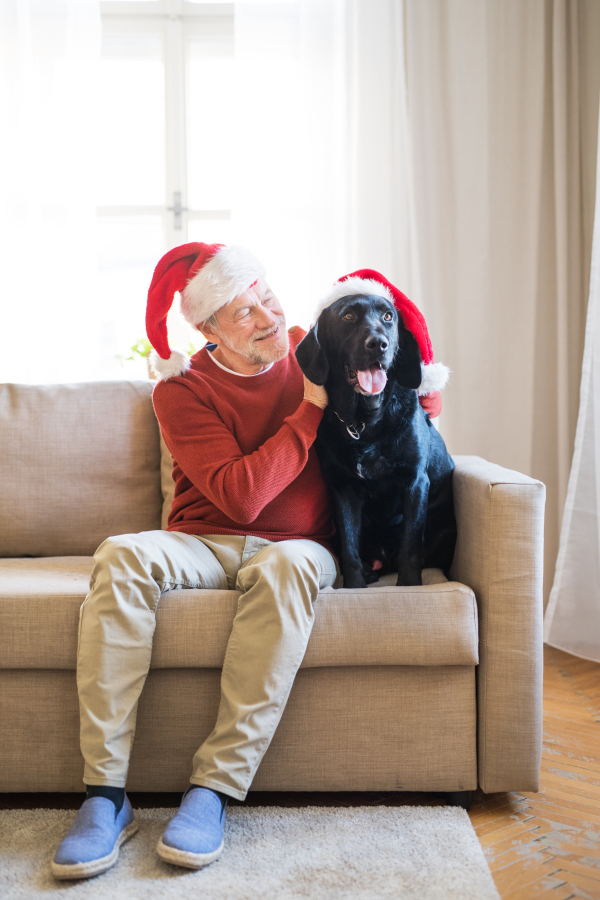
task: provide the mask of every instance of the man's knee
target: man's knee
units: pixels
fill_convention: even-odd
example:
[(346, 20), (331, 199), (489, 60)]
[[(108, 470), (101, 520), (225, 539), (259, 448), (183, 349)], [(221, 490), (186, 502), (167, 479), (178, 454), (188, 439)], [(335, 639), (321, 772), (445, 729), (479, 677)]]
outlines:
[(94, 569), (107, 567), (139, 565), (146, 557), (145, 543), (143, 534), (132, 533), (113, 536), (109, 537), (99, 546), (94, 555)]
[[(99, 547), (94, 556), (94, 562), (90, 582), (90, 593), (87, 600), (92, 600), (99, 590), (104, 596), (113, 595), (116, 588), (127, 584), (140, 586), (147, 584), (153, 595), (155, 590), (152, 558), (147, 535), (152, 533), (133, 533), (108, 537)], [(119, 590), (121, 604), (128, 597), (140, 592)], [(154, 597), (151, 602), (155, 603)]]
[(289, 540), (281, 542), (275, 542), (262, 549), (239, 574), (240, 588), (248, 576), (254, 579), (262, 578), (275, 586), (286, 582), (300, 584), (313, 592), (335, 577), (335, 560), (325, 549), (306, 540)]
[(315, 560), (311, 560), (310, 555), (306, 553), (302, 547), (303, 542), (290, 540), (281, 542), (276, 542), (268, 545), (255, 557), (256, 562), (267, 569), (272, 568), (283, 571), (296, 572), (302, 574), (307, 571), (316, 570)]
[(109, 537), (99, 546), (94, 556), (94, 564), (91, 575), (89, 592), (82, 607), (82, 613), (104, 615), (122, 613), (128, 617), (138, 610), (155, 612), (160, 595), (160, 589), (154, 578), (143, 533), (139, 534), (126, 534)]

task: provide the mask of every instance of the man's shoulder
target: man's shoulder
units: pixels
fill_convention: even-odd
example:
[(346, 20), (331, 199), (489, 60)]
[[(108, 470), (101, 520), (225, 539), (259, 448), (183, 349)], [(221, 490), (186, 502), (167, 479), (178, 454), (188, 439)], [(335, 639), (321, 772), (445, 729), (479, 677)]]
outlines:
[(199, 350), (191, 358), (189, 367), (184, 373), (178, 376), (160, 380), (156, 384), (153, 391), (153, 396), (155, 400), (160, 397), (168, 398), (171, 403), (174, 397), (178, 398), (187, 395), (197, 393), (197, 389), (204, 379), (205, 375), (211, 372), (211, 365), (206, 348)]

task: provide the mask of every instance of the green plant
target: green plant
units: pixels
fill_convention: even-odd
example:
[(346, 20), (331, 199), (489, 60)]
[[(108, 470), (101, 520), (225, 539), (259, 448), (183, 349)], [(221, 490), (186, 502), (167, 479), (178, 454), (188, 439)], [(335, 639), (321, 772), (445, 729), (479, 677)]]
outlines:
[[(147, 338), (142, 338), (130, 347), (131, 355), (125, 356), (118, 354), (115, 358), (119, 360), (122, 365), (128, 361), (134, 361), (138, 357), (147, 360), (153, 348), (150, 342)], [(189, 346), (186, 351), (190, 356), (197, 352), (197, 348), (190, 342)]]
[(138, 340), (135, 344), (130, 347), (131, 355), (129, 356), (117, 355), (115, 358), (119, 360), (123, 364), (127, 361), (134, 361), (138, 357), (147, 359), (152, 349), (152, 346), (147, 338), (143, 338)]

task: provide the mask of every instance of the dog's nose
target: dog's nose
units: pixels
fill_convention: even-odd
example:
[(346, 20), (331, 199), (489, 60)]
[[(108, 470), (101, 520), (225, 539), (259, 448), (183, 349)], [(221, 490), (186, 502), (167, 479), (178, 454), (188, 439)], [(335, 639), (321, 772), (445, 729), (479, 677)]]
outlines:
[(387, 339), (383, 336), (379, 335), (370, 335), (365, 342), (366, 349), (370, 351), (380, 349), (378, 350), (384, 351), (388, 349), (389, 343)]

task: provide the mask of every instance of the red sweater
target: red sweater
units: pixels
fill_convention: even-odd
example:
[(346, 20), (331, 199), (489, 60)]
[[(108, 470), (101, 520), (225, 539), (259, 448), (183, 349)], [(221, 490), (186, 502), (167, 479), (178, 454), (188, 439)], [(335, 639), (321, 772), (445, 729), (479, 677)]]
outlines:
[(334, 532), (328, 494), (313, 445), (323, 413), (316, 405), (303, 401), (303, 377), (295, 357), (295, 348), (306, 333), (297, 327), (290, 330), (290, 352), (285, 359), (274, 364), (268, 371), (252, 377), (242, 377), (217, 365), (205, 347), (192, 357), (192, 366), (185, 375), (158, 382), (153, 393), (154, 406), (165, 442), (176, 462), (174, 467), (175, 494), (167, 530), (196, 534), (249, 534), (275, 541), (306, 537), (327, 546)]

